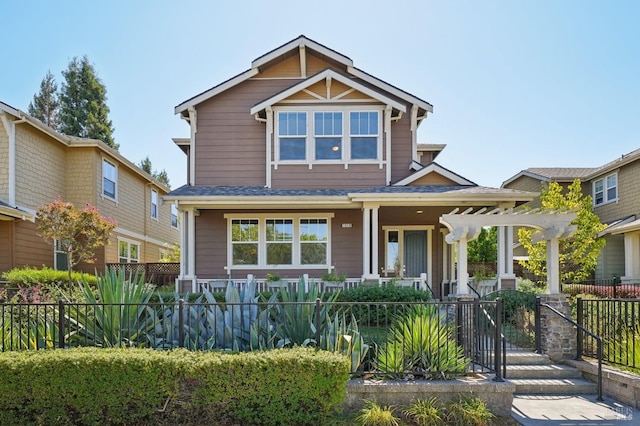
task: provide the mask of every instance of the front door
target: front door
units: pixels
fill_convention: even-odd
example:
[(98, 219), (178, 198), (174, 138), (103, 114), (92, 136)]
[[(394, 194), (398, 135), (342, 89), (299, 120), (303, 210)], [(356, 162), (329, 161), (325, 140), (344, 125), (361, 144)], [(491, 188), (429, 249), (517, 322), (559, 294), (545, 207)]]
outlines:
[(404, 254), (405, 276), (410, 277), (420, 277), (420, 274), (427, 272), (427, 230), (404, 230)]

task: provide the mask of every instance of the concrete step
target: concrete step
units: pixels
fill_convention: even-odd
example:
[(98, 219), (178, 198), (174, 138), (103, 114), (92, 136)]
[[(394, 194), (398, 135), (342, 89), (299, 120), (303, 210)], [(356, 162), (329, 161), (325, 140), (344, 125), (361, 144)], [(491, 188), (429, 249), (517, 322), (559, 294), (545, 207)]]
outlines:
[(520, 365), (511, 365), (507, 363), (507, 371), (506, 378), (510, 379), (557, 379), (582, 378), (581, 372), (576, 368), (564, 365), (544, 364)]
[(552, 364), (547, 355), (539, 354), (534, 352), (524, 351), (507, 351), (506, 360), (507, 366), (514, 365), (550, 365)]
[(596, 394), (596, 386), (593, 382), (583, 379), (571, 378), (573, 379), (506, 379), (516, 385), (516, 394), (537, 394), (560, 395), (573, 395)]

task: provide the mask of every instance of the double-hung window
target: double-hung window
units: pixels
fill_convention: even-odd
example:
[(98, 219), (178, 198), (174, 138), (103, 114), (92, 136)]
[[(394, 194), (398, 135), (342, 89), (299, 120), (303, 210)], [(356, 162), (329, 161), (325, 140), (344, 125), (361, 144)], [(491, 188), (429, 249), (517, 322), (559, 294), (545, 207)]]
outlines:
[(326, 268), (330, 263), (329, 249), (330, 245), (330, 220), (331, 214), (295, 214), (282, 217), (270, 214), (260, 214), (255, 217), (241, 217), (231, 213), (228, 217), (230, 226), (229, 261), (231, 267), (265, 268), (270, 267), (298, 268), (307, 267)]
[(156, 219), (158, 219), (158, 192), (152, 188), (151, 193), (151, 208), (150, 215), (151, 213), (151, 218)]
[(378, 111), (354, 111), (350, 113), (350, 151), (352, 160), (376, 160), (378, 157), (379, 123), (379, 115)]
[(307, 116), (306, 112), (279, 112), (278, 117), (279, 159), (280, 160), (306, 160), (307, 153), (306, 149), (307, 139)]
[(119, 263), (139, 263), (139, 244), (132, 242), (123, 240), (119, 240)]
[(178, 228), (178, 209), (176, 205), (177, 204), (171, 204), (171, 227), (176, 228)]
[(343, 121), (341, 112), (314, 112), (314, 129), (315, 151), (315, 160), (342, 160), (342, 147)]
[(64, 250), (63, 244), (60, 240), (56, 239), (54, 242), (54, 249), (55, 255), (54, 262), (54, 266), (56, 270), (64, 270), (64, 271), (68, 270), (68, 252)]
[(614, 173), (601, 179), (599, 179), (593, 182), (593, 201), (595, 206), (605, 204), (614, 201), (618, 199), (618, 187), (617, 173)]
[(103, 158), (102, 168), (103, 186), (103, 190), (102, 192), (104, 197), (110, 198), (115, 200), (117, 193), (117, 170), (115, 165), (109, 161)]

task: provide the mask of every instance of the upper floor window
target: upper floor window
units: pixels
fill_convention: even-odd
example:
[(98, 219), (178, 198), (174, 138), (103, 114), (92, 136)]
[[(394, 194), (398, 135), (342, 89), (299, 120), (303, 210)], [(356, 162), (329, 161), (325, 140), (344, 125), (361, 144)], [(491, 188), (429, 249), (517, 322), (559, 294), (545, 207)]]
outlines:
[(617, 173), (615, 173), (602, 178), (597, 180), (593, 182), (593, 195), (594, 205), (596, 206), (608, 203), (614, 201), (618, 199), (617, 180)]
[(379, 115), (377, 111), (370, 111), (366, 112), (350, 112), (350, 126), (351, 160), (366, 160), (364, 159), (374, 160), (378, 158), (378, 138), (379, 134), (378, 119)]
[(276, 155), (277, 161), (302, 163), (321, 163), (330, 161), (347, 163), (352, 162), (376, 162), (381, 160), (382, 142), (382, 129), (381, 110), (366, 107), (355, 110), (351, 107), (339, 107), (337, 111), (326, 111), (311, 107), (306, 107), (311, 111), (288, 111), (294, 107), (280, 107), (284, 110), (277, 112), (276, 129), (277, 138)]
[(314, 128), (315, 150), (315, 160), (342, 160), (342, 135), (343, 129), (341, 112), (314, 112)]
[(178, 209), (176, 205), (177, 204), (171, 204), (171, 226), (174, 228), (178, 228)]
[(158, 219), (158, 192), (152, 188), (151, 193), (151, 208), (150, 215), (151, 213), (151, 218), (156, 219)]
[(278, 115), (278, 127), (280, 160), (306, 160), (307, 126), (307, 116), (305, 112), (280, 112)]
[(119, 263), (139, 263), (139, 244), (132, 242), (123, 240), (119, 240)]
[(113, 199), (116, 199), (117, 191), (117, 169), (115, 165), (109, 161), (103, 158), (102, 170), (103, 184), (103, 188), (102, 192), (103, 196)]

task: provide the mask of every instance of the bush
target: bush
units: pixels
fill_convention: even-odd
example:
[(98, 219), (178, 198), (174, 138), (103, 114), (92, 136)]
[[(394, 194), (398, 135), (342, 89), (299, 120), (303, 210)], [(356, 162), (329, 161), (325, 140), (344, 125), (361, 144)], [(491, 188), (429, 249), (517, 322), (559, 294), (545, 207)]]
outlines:
[[(10, 286), (19, 287), (29, 287), (37, 285), (41, 285), (47, 287), (58, 287), (68, 285), (68, 272), (55, 270), (44, 266), (40, 269), (27, 266), (23, 268), (15, 268), (2, 274), (2, 278), (9, 281)], [(95, 285), (97, 279), (95, 275), (78, 272), (72, 272), (72, 282), (77, 283), (84, 279), (87, 282), (92, 285)]]
[(343, 356), (323, 351), (299, 348), (237, 354), (215, 352), (157, 351), (146, 349), (111, 349), (79, 348), (64, 350), (9, 352), (0, 353), (0, 370), (4, 372), (0, 385), (0, 424), (136, 424), (147, 425), (170, 424), (192, 424), (195, 417), (199, 424), (221, 424), (230, 419), (241, 424), (280, 425), (318, 425), (340, 408), (345, 394), (350, 362)]
[(490, 424), (495, 415), (491, 413), (483, 400), (476, 397), (465, 397), (461, 396), (458, 402), (450, 402), (447, 406), (447, 417), (449, 424), (462, 425), (484, 426)]

